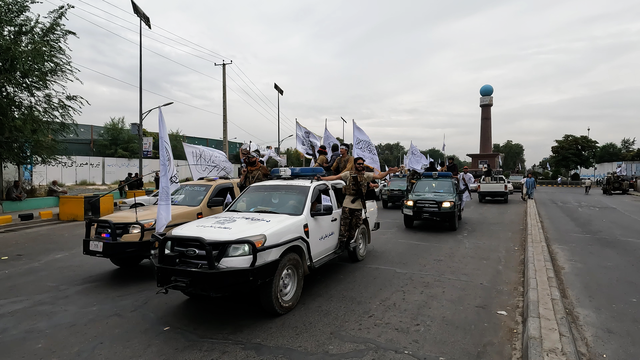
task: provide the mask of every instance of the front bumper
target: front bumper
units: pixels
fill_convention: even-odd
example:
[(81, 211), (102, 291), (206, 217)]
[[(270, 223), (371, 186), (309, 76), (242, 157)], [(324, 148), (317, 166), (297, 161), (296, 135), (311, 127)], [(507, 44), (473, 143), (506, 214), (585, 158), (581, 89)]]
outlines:
[(385, 197), (383, 194), (382, 199), (387, 201), (390, 203), (398, 203), (402, 202), (405, 198), (405, 195), (403, 194), (387, 194)]
[(455, 210), (457, 204), (449, 208), (442, 208), (428, 211), (419, 209), (412, 207), (403, 206), (402, 211), (403, 215), (409, 217), (414, 220), (438, 220), (447, 221), (456, 215)]
[(509, 192), (507, 191), (488, 191), (490, 192), (484, 191), (480, 191), (479, 193), (478, 191), (478, 196), (481, 196), (489, 198), (502, 198), (509, 195)]
[(103, 240), (96, 238), (85, 238), (83, 241), (83, 254), (89, 256), (109, 258), (132, 257), (142, 257), (147, 258), (150, 256), (151, 244), (150, 240), (132, 242), (114, 241)]
[[(222, 295), (245, 290), (272, 279), (280, 263), (280, 259), (257, 265), (257, 254), (262, 251), (253, 242), (246, 240), (239, 240), (210, 243), (199, 237), (166, 236), (162, 238), (154, 236), (153, 242), (158, 241), (158, 254), (152, 258), (156, 271), (157, 286), (166, 290), (171, 289), (196, 294), (200, 294), (212, 296)], [(252, 261), (247, 267), (237, 268), (226, 268), (220, 265), (228, 246), (236, 244), (247, 244), (251, 247)], [(171, 241), (170, 252), (165, 251), (168, 241)]]
[[(109, 220), (97, 219), (88, 219), (85, 223), (85, 235), (83, 241), (83, 254), (90, 256), (108, 258), (137, 257), (149, 258), (151, 249), (151, 240), (144, 240), (145, 234), (144, 225), (138, 222), (116, 224)], [(139, 234), (125, 234), (122, 229), (127, 228), (133, 224), (141, 226), (141, 232)], [(128, 235), (134, 235), (138, 238), (137, 241), (121, 241), (122, 236)], [(97, 236), (95, 233), (97, 226), (101, 226), (101, 231), (110, 236), (107, 237)]]

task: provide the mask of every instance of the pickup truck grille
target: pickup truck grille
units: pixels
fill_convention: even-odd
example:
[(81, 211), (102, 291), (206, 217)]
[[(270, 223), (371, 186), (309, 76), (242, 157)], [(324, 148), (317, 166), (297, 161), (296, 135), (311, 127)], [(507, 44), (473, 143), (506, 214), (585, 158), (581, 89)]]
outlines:
[(162, 265), (174, 267), (194, 269), (209, 269), (209, 260), (213, 262), (217, 263), (218, 255), (222, 245), (214, 244), (209, 245), (212, 251), (211, 255), (211, 259), (208, 258), (205, 245), (199, 241), (178, 239), (172, 239), (171, 242), (170, 253), (166, 252), (163, 258)]
[(438, 209), (439, 207), (438, 202), (434, 200), (417, 200), (415, 203), (415, 207), (419, 209)]
[[(111, 234), (111, 228), (109, 224), (102, 223), (98, 223), (96, 226), (95, 237), (100, 238), (106, 238), (104, 237), (110, 238), (115, 241), (120, 238), (124, 235), (129, 233), (129, 225), (123, 225), (115, 224), (116, 234)], [(109, 234), (109, 236), (103, 236), (103, 234)]]

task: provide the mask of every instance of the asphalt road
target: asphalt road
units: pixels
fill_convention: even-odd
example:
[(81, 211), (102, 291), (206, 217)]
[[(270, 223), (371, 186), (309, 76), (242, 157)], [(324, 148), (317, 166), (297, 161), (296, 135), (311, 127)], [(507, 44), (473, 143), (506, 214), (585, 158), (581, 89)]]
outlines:
[[(382, 359), (510, 359), (518, 329), (516, 318), (517, 297), (521, 297), (524, 205), (515, 194), (509, 203), (478, 203), (476, 197), (468, 204), (459, 231), (451, 232), (431, 224), (421, 224), (408, 231), (403, 227), (400, 209), (380, 209), (381, 230), (374, 233), (372, 247), (362, 263), (351, 263), (346, 256), (333, 261), (306, 277), (301, 301), (295, 310), (282, 317), (266, 316), (253, 297), (247, 295), (213, 299), (207, 303), (192, 300), (177, 292), (157, 296), (152, 266), (146, 262), (135, 271), (124, 271), (115, 267), (107, 260), (83, 256), (81, 250), (83, 224), (73, 223), (0, 235), (0, 257), (9, 257), (0, 261), (0, 359)], [(507, 311), (506, 317), (495, 311)]]
[(604, 196), (599, 188), (594, 187), (589, 195), (584, 195), (583, 188), (537, 188), (535, 196), (543, 226), (558, 263), (571, 306), (574, 307), (580, 332), (586, 337), (590, 358), (627, 359), (640, 359), (640, 287), (639, 266), (640, 252), (640, 197), (625, 195)]

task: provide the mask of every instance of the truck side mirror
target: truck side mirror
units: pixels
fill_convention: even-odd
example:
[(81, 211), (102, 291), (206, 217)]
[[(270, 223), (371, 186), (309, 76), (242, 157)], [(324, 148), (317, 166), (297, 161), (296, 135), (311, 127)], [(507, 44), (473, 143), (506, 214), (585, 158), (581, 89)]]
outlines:
[(312, 209), (311, 214), (310, 212), (311, 217), (322, 216), (327, 216), (332, 215), (333, 211), (333, 209), (332, 205), (322, 204), (318, 204), (315, 209)]
[(224, 199), (222, 198), (213, 197), (215, 198), (210, 198), (207, 203), (207, 207), (209, 208), (216, 207), (222, 207), (224, 204)]

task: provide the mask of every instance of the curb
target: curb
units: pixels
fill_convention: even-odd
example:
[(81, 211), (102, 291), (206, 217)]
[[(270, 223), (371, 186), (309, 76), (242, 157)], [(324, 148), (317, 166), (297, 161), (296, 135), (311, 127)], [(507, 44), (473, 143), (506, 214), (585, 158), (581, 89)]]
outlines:
[(527, 205), (527, 234), (525, 260), (524, 330), (523, 341), (523, 360), (554, 359), (579, 360), (576, 347), (562, 301), (551, 259), (534, 200), (528, 200)]
[(538, 184), (537, 186), (550, 187), (583, 187), (580, 185), (542, 185)]

